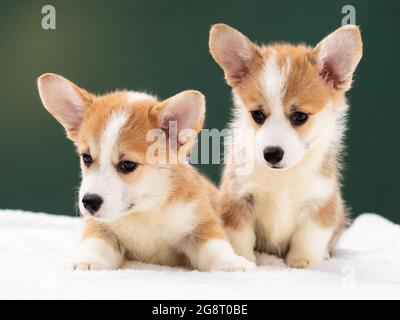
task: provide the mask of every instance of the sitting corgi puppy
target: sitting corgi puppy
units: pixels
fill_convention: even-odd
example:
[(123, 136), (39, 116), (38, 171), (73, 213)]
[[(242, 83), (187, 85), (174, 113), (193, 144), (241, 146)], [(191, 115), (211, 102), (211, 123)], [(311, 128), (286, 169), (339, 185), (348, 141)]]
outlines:
[(212, 56), (224, 71), (227, 83), (232, 87), (235, 108), (231, 140), (241, 130), (252, 132), (253, 152), (250, 159), (255, 165), (249, 174), (238, 174), (238, 165), (235, 161), (243, 151), (240, 144), (229, 144), (228, 149), (233, 161), (225, 166), (220, 195), (219, 210), (227, 233), (236, 252), (251, 261), (256, 262), (255, 250), (283, 257), (289, 267), (302, 268), (329, 257), (347, 222), (346, 210), (340, 189), (340, 158), (348, 108), (344, 94), (351, 88), (353, 73), (362, 56), (362, 42), (359, 28), (351, 25), (342, 27), (326, 37), (315, 47), (283, 43), (266, 46), (258, 46), (237, 30), (224, 24), (216, 24), (211, 28), (209, 45)]
[[(164, 101), (159, 101), (154, 97), (143, 93), (127, 91), (118, 91), (102, 96), (92, 95), (61, 76), (53, 74), (44, 74), (38, 80), (38, 89), (44, 106), (66, 130), (68, 138), (73, 141), (81, 158), (82, 180), (79, 195), (79, 206), (81, 214), (85, 217), (82, 238), (78, 255), (71, 267), (78, 270), (118, 269), (128, 259), (170, 266), (186, 266), (205, 271), (243, 271), (253, 268), (254, 264), (236, 254), (227, 239), (215, 210), (217, 189), (185, 161), (153, 161), (147, 152), (153, 141), (149, 141), (147, 134), (153, 130), (163, 133), (169, 138), (165, 148), (168, 160), (183, 147), (189, 149), (194, 140), (182, 138), (184, 129), (191, 129), (196, 133), (202, 129), (205, 111), (205, 98), (199, 91), (184, 91)], [(169, 125), (175, 121), (177, 130), (175, 139), (171, 133)], [(163, 153), (161, 148), (153, 154)]]

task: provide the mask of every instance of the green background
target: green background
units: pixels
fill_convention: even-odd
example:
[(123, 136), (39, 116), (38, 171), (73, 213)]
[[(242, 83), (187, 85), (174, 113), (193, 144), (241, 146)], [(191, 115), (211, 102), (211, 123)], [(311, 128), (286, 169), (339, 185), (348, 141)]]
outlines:
[[(208, 31), (211, 25), (218, 22), (224, 22), (237, 28), (257, 42), (272, 42), (282, 40), (315, 44), (324, 36), (340, 26), (342, 18), (341, 9), (345, 4), (354, 4), (357, 14), (357, 24), (361, 26), (364, 40), (364, 57), (357, 70), (355, 85), (349, 95), (351, 106), (344, 186), (345, 197), (355, 216), (364, 212), (376, 212), (400, 223), (399, 197), (400, 163), (400, 109), (398, 99), (400, 66), (399, 23), (400, 1), (248, 1), (194, 1), (190, 0), (160, 1), (2, 1), (0, 5), (0, 193), (0, 208), (13, 208), (73, 215), (75, 194), (79, 183), (79, 167), (72, 143), (66, 140), (62, 129), (41, 106), (34, 81), (41, 73), (52, 72), (62, 74), (88, 90), (99, 93), (118, 88), (145, 90), (164, 98), (188, 88), (201, 90), (207, 97), (207, 127), (223, 129), (229, 120), (231, 104), (230, 90), (223, 80), (223, 73), (208, 54)], [(57, 30), (47, 32), (41, 28), (41, 7), (47, 4), (55, 5), (57, 12)], [(220, 170), (218, 165), (203, 165), (200, 169), (218, 182)]]

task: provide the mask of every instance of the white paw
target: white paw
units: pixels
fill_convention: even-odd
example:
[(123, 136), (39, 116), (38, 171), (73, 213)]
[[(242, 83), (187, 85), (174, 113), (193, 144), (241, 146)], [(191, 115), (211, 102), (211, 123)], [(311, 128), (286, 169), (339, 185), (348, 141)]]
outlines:
[(257, 268), (256, 267), (255, 263), (251, 262), (244, 258), (240, 256), (235, 256), (230, 259), (222, 261), (220, 261), (213, 266), (212, 265), (211, 271), (215, 271), (234, 272), (241, 272), (254, 270)]
[(304, 258), (300, 257), (288, 257), (285, 262), (289, 267), (299, 269), (303, 269), (309, 266), (310, 262), (310, 261)]
[(303, 252), (289, 251), (289, 252), (285, 260), (286, 263), (289, 267), (301, 269), (306, 268), (313, 264), (320, 262), (324, 260), (325, 256), (324, 254), (306, 254)]
[(257, 253), (257, 265), (261, 266), (278, 267), (285, 267), (285, 263), (282, 259), (277, 257), (278, 256), (270, 255), (269, 255), (265, 253)]
[(286, 263), (289, 267), (294, 268), (301, 269), (306, 268), (312, 264), (323, 260), (323, 257), (315, 257), (317, 256), (311, 257), (310, 255), (306, 255), (301, 253), (293, 252), (290, 251), (287, 256), (285, 260)]
[(66, 269), (80, 271), (101, 270), (109, 270), (113, 269), (111, 266), (104, 261), (98, 260), (88, 260), (84, 261), (79, 261), (70, 263), (66, 265)]

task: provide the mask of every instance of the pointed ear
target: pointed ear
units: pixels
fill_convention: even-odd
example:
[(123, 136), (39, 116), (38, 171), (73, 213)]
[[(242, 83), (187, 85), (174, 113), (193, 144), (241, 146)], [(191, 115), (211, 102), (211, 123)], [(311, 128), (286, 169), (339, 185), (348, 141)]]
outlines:
[(68, 138), (74, 140), (83, 118), (86, 107), (90, 104), (94, 97), (83, 89), (82, 89), (63, 77), (55, 74), (48, 73), (39, 77), (37, 82), (39, 93), (42, 103), (47, 110), (66, 130)]
[(362, 43), (361, 34), (359, 28), (353, 25), (348, 25), (340, 28), (326, 37), (313, 49), (313, 54), (318, 66), (321, 77), (334, 88), (338, 90), (346, 91), (350, 89), (354, 72), (362, 56)]
[(177, 145), (178, 149), (181, 145), (191, 146), (195, 137), (195, 136), (189, 138), (184, 136), (185, 132), (183, 131), (188, 129), (197, 134), (202, 129), (205, 116), (205, 97), (201, 92), (193, 90), (186, 90), (156, 105), (151, 111), (151, 116), (156, 122), (156, 126), (164, 131), (168, 137), (175, 137), (177, 140)]
[(209, 44), (210, 52), (215, 60), (225, 72), (225, 78), (230, 86), (236, 86), (245, 78), (249, 75), (250, 71), (262, 63), (262, 57), (258, 47), (254, 44), (245, 36), (234, 28), (224, 24), (214, 24), (210, 31)]

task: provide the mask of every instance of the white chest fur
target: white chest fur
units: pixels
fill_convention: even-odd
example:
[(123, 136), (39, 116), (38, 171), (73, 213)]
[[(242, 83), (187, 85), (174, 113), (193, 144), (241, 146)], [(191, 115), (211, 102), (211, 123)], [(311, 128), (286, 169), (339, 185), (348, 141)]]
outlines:
[(139, 213), (135, 213), (111, 223), (111, 228), (117, 236), (122, 244), (128, 252), (128, 257), (134, 259), (145, 262), (169, 265), (173, 265), (177, 264), (178, 254), (176, 247), (179, 241), (190, 233), (196, 223), (193, 211), (193, 204), (181, 203), (175, 203), (164, 209), (155, 211)]
[(324, 176), (316, 170), (308, 170), (305, 172), (298, 168), (292, 171), (273, 172), (257, 165), (252, 175), (245, 177), (241, 177), (241, 194), (251, 194), (253, 198), (254, 216), (254, 221), (257, 240), (256, 246), (258, 250), (281, 256), (286, 254), (290, 241), (297, 229), (301, 227), (304, 223), (328, 198), (332, 194), (334, 186), (334, 181)]

